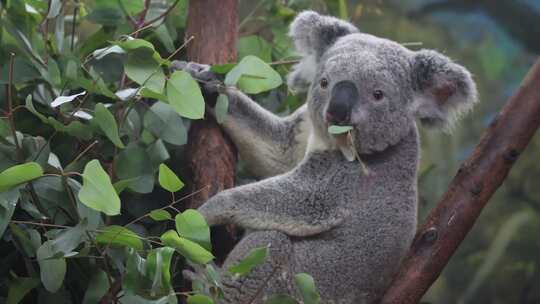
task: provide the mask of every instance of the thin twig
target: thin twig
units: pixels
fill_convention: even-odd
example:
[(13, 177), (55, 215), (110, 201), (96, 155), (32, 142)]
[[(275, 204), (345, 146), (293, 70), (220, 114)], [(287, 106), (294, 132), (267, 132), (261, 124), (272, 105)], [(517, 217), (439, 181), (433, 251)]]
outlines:
[(176, 0), (167, 10), (160, 15), (152, 19), (144, 24), (143, 27), (150, 25), (159, 20), (166, 17), (176, 6), (180, 1), (181, 0)]
[(282, 65), (295, 64), (300, 62), (300, 59), (293, 59), (289, 60), (280, 60), (268, 63), (268, 64), (272, 66), (275, 65)]
[(70, 164), (75, 163), (77, 161), (92, 148), (98, 143), (98, 140), (95, 140), (90, 144), (80, 153), (75, 157), (73, 161), (70, 162)]
[[(169, 208), (178, 211), (178, 210), (174, 208), (174, 205), (201, 192), (209, 187), (209, 185), (206, 186), (175, 201), (171, 202), (171, 204), (161, 208), (153, 210), (151, 211), (159, 210), (163, 210)], [(126, 227), (135, 223), (139, 221), (148, 216), (151, 213), (147, 213), (139, 217), (124, 225), (124, 227)]]
[(165, 59), (168, 61), (181, 50), (186, 47), (186, 45), (192, 41), (195, 37), (192, 35), (179, 47)]
[(239, 29), (241, 29), (254, 14), (265, 1), (266, 0), (260, 0), (257, 4), (247, 16), (239, 23), (238, 28)]

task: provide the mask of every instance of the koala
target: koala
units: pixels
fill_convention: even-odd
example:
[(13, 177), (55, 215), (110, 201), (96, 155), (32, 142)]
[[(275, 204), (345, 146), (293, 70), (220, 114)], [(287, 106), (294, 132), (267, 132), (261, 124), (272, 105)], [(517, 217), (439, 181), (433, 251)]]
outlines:
[[(294, 283), (294, 274), (305, 272), (314, 278), (323, 303), (375, 303), (381, 298), (398, 268), (412, 241), (417, 225), (417, 175), (420, 151), (418, 125), (447, 130), (477, 102), (477, 90), (469, 72), (442, 54), (431, 50), (410, 50), (395, 42), (363, 33), (350, 23), (311, 11), (304, 11), (297, 16), (289, 28), (297, 50), (303, 57), (288, 76), (288, 84), (293, 89), (307, 94), (307, 103), (287, 117), (277, 117), (234, 88), (221, 89), (229, 98), (229, 109), (223, 127), (238, 147), (240, 156), (261, 180), (221, 192), (204, 203), (198, 210), (210, 225), (235, 224), (248, 231), (225, 260), (223, 271), (245, 257), (254, 248), (267, 246), (268, 250), (267, 260), (243, 277), (224, 276), (223, 287), (225, 296), (223, 303), (262, 303), (271, 296), (277, 294), (299, 295)], [(327, 128), (332, 125), (353, 127), (347, 134), (330, 134)]]

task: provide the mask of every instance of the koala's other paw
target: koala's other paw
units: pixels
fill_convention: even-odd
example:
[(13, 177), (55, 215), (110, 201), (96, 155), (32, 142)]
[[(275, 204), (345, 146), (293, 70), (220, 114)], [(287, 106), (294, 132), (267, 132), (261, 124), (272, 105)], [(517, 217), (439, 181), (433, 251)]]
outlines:
[(211, 66), (194, 62), (189, 62), (176, 60), (172, 62), (170, 69), (173, 71), (182, 70), (187, 72), (194, 78), (201, 83), (206, 91), (210, 93), (214, 93), (218, 92), (221, 83), (218, 78), (217, 75), (210, 70)]

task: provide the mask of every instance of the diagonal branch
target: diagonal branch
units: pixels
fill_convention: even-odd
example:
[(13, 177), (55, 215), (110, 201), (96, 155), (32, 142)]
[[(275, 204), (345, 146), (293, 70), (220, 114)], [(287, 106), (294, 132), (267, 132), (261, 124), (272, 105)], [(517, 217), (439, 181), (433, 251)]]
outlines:
[(384, 297), (381, 303), (418, 303), (423, 295), (440, 274), (450, 258), (474, 224), (482, 210), (498, 187), (502, 184), (514, 163), (525, 148), (540, 125), (540, 61), (539, 59), (526, 76), (517, 92), (509, 100), (485, 132), (472, 154), (462, 165), (436, 208), (418, 231), (408, 255), (405, 259), (399, 273)]

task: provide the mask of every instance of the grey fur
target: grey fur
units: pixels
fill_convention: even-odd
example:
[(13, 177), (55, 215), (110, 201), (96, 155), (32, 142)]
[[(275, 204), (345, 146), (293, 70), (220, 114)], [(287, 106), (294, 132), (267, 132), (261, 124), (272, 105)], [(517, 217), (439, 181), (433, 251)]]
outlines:
[[(241, 155), (260, 176), (275, 176), (250, 184), (223, 191), (209, 200), (199, 209), (210, 225), (235, 223), (249, 231), (227, 258), (224, 269), (244, 257), (255, 247), (270, 246), (268, 261), (240, 280), (228, 276), (223, 281), (227, 303), (262, 303), (268, 296), (278, 293), (297, 293), (292, 278), (295, 273), (306, 272), (314, 277), (324, 303), (374, 303), (380, 298), (398, 267), (415, 233), (417, 210), (417, 174), (419, 154), (419, 140), (416, 117), (433, 125), (444, 127), (476, 102), (476, 89), (468, 71), (434, 51), (411, 51), (394, 42), (358, 32), (351, 24), (310, 12), (300, 14), (291, 26), (291, 34), (299, 50), (316, 64), (313, 69), (301, 70), (307, 66), (300, 64), (293, 73), (304, 76), (310, 85), (307, 104), (289, 117), (279, 118), (259, 106), (234, 88), (225, 90), (231, 99), (228, 117), (223, 126), (238, 146)], [(345, 136), (328, 135), (325, 115), (333, 84), (344, 80), (353, 81), (360, 96), (351, 109), (352, 145)], [(359, 162), (350, 158), (357, 153), (370, 171), (363, 174)], [(379, 100), (374, 99), (373, 90), (382, 90), (385, 96)], [(318, 84), (323, 77), (327, 79), (327, 88)], [(301, 130), (310, 125), (308, 132)]]

